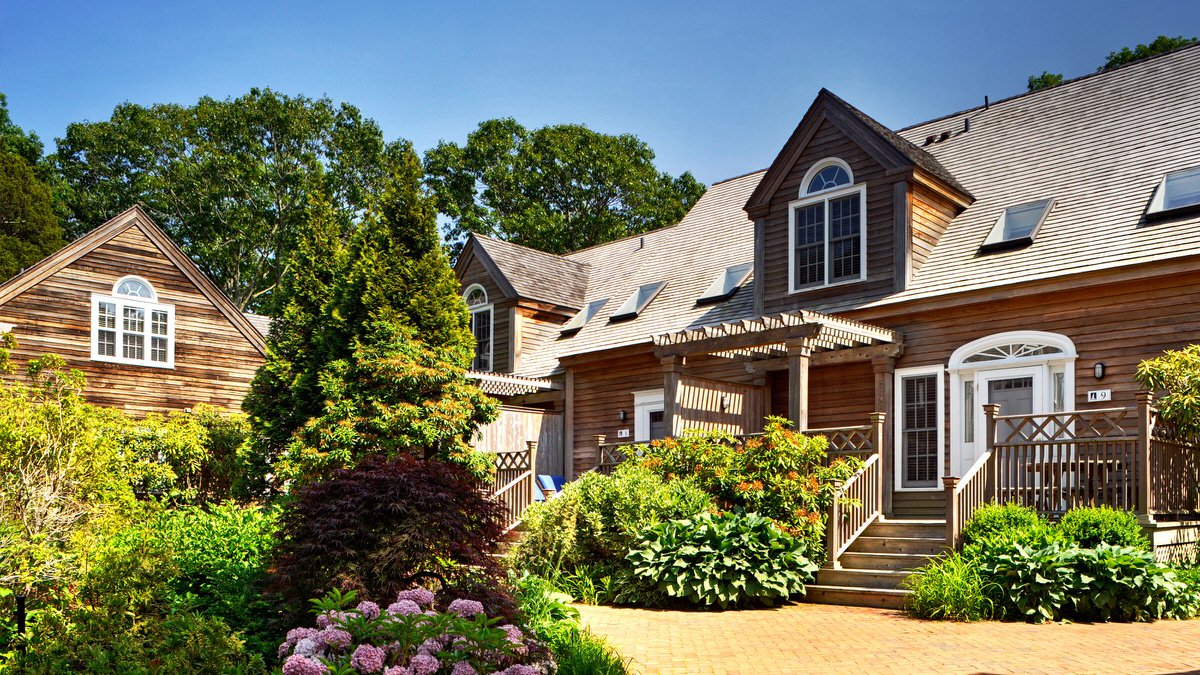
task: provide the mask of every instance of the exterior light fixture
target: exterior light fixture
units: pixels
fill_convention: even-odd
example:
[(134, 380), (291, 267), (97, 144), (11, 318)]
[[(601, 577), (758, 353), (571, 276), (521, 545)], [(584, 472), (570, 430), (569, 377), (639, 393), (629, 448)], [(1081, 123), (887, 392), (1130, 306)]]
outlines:
[(726, 394), (722, 394), (720, 401), (720, 408), (722, 412), (726, 411), (728, 407), (728, 398)]
[(618, 415), (620, 422), (624, 423), (627, 419), (627, 412), (623, 409), (619, 411)]
[(1106, 365), (1102, 362), (1097, 362), (1094, 366), (1094, 375), (1095, 379), (1099, 380), (1103, 379), (1105, 373)]

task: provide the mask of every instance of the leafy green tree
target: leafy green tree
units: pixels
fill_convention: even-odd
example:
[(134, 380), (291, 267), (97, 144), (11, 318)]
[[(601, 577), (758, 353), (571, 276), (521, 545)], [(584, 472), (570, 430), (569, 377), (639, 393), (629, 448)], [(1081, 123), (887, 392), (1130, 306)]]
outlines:
[(217, 100), (205, 96), (192, 106), (120, 104), (108, 121), (70, 124), (53, 160), (66, 181), (71, 217), (68, 235), (75, 236), (139, 202), (241, 308), (273, 312), (272, 294), (281, 280), (286, 253), (295, 245), (310, 195), (317, 190), (330, 203), (339, 223), (346, 227), (380, 189), (399, 145), (385, 142), (378, 126), (350, 104), (335, 105), (329, 98), (290, 97), (267, 89), (254, 89), (238, 99)]
[(296, 275), (281, 287), (282, 316), (270, 334), (268, 360), (257, 374), (245, 406), (260, 437), (257, 448), (283, 479), (319, 478), (372, 454), (391, 456), (411, 452), (464, 461), (471, 457), (464, 442), (477, 425), (494, 418), (495, 406), (463, 374), (472, 360), (474, 341), (456, 279), (437, 233), (436, 212), (420, 190), (421, 168), (418, 156), (408, 148), (398, 154), (386, 188), (345, 244), (335, 236), (328, 205), (316, 201), (308, 211), (312, 223), (287, 265)]
[(62, 247), (64, 243), (62, 228), (54, 209), (54, 200), (48, 187), (37, 178), (33, 169), (23, 157), (8, 151), (0, 150), (0, 280), (7, 279)]
[(1161, 35), (1149, 44), (1139, 44), (1132, 48), (1126, 47), (1110, 53), (1105, 64), (1097, 70), (1101, 71), (1108, 70), (1137, 60), (1169, 52), (1193, 44), (1200, 41), (1196, 36), (1190, 38), (1181, 36), (1173, 37)]
[(475, 232), (555, 253), (564, 253), (673, 224), (679, 221), (706, 190), (689, 172), (675, 178), (654, 168), (654, 151), (644, 142), (630, 134), (612, 135), (598, 133), (581, 125), (563, 124), (529, 130), (510, 118), (487, 120), (468, 136), (465, 146), (443, 141), (425, 154), (426, 186), (435, 199), (438, 210), (451, 221), (448, 234), (455, 253), (460, 250), (468, 233)]
[(1057, 73), (1051, 73), (1045, 71), (1040, 75), (1034, 76), (1030, 76), (1028, 80), (1028, 91), (1032, 92), (1057, 86), (1061, 84), (1064, 80), (1063, 74)]
[(42, 160), (43, 144), (35, 133), (26, 132), (13, 122), (7, 107), (7, 97), (0, 92), (0, 149), (13, 154), (25, 160), (28, 165), (35, 166)]
[(1175, 424), (1184, 435), (1189, 437), (1200, 433), (1200, 344), (1193, 344), (1178, 350), (1167, 350), (1161, 356), (1143, 361), (1137, 367), (1136, 378), (1143, 387), (1160, 394), (1156, 404), (1164, 418)]

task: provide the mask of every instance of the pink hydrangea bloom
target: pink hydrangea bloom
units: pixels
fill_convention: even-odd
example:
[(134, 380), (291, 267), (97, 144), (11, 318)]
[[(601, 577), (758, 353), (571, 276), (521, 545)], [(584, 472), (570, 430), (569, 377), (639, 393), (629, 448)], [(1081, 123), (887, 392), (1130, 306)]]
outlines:
[(523, 664), (516, 664), (496, 673), (496, 675), (539, 675), (538, 669), (532, 666)]
[(370, 601), (364, 601), (359, 603), (357, 609), (366, 619), (371, 620), (378, 618), (380, 615), (380, 608), (378, 604)]
[(285, 662), (282, 668), (283, 675), (325, 675), (328, 671), (327, 667), (323, 664), (316, 660), (302, 655), (292, 655)]
[(474, 600), (464, 599), (456, 599), (450, 603), (447, 609), (448, 612), (455, 614), (461, 617), (472, 617), (483, 613), (484, 609), (482, 603)]
[(414, 672), (410, 668), (402, 666), (393, 666), (388, 668), (384, 671), (384, 675), (414, 675)]
[(512, 624), (506, 624), (500, 627), (506, 634), (509, 641), (514, 644), (521, 644), (524, 638), (523, 632), (516, 626)]
[(443, 649), (445, 645), (444, 641), (438, 638), (429, 638), (418, 646), (417, 654), (434, 655)]
[(358, 645), (351, 658), (351, 666), (355, 668), (362, 673), (377, 673), (383, 670), (386, 653), (383, 649), (368, 644)]
[(344, 649), (350, 646), (352, 639), (350, 633), (344, 630), (335, 628), (329, 628), (324, 630), (320, 633), (320, 637), (324, 644), (335, 649)]
[(415, 675), (433, 675), (440, 667), (440, 662), (434, 656), (425, 654), (418, 654), (410, 660), (409, 667)]
[(400, 592), (397, 597), (397, 601), (404, 600), (410, 600), (418, 605), (423, 606), (433, 603), (435, 597), (432, 592), (422, 587), (418, 587)]
[(466, 661), (456, 663), (451, 672), (451, 675), (478, 675), (477, 670)]
[(411, 600), (403, 599), (391, 604), (387, 607), (387, 612), (394, 616), (406, 616), (421, 613), (421, 609), (417, 603)]

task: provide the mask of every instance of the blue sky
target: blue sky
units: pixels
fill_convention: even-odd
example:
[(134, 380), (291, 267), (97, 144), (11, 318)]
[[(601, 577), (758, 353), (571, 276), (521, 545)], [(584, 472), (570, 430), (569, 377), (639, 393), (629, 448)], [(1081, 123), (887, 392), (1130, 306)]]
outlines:
[(503, 2), (173, 2), (72, 2), (0, 0), (0, 90), (7, 94), (13, 118), (49, 144), (73, 121), (107, 119), (116, 103), (193, 102), (201, 96), (233, 97), (257, 86), (350, 102), (379, 122), (387, 138), (405, 137), (423, 151), (441, 139), (460, 141), (483, 119), (511, 115), (528, 126), (575, 121), (605, 132), (632, 132), (651, 144), (663, 169), (676, 173), (690, 168), (701, 181), (710, 182), (767, 166), (823, 85), (895, 129), (1024, 90), (1027, 76), (1047, 69), (1074, 77), (1094, 70), (1112, 50), (1166, 34), (1200, 35), (1200, 2), (900, 2), (733, 2), (631, 3)]

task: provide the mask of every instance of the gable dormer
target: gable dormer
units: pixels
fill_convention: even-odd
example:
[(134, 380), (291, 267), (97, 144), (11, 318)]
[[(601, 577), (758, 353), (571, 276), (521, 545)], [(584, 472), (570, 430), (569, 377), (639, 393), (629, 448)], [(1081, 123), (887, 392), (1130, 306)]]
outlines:
[(756, 224), (756, 308), (765, 315), (794, 309), (848, 306), (903, 290), (911, 273), (922, 263), (952, 217), (973, 200), (970, 195), (935, 158), (823, 88), (744, 207)]
[(477, 342), (476, 356), (473, 366), (474, 370), (502, 373), (519, 372), (523, 354), (558, 336), (561, 329), (584, 305), (583, 298), (588, 278), (588, 266), (561, 256), (478, 235), (471, 234), (456, 263), (456, 274), (460, 283), (460, 290), (471, 314), (471, 327)]

